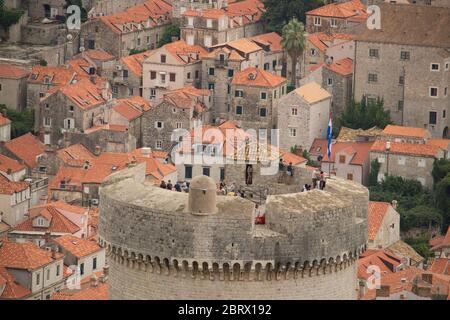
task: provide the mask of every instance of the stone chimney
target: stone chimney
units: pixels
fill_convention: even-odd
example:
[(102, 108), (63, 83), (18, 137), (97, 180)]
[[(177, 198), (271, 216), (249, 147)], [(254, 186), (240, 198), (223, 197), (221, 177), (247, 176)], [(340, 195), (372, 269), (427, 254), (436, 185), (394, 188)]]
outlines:
[(0, 212), (0, 224), (3, 220), (3, 212)]
[(56, 259), (57, 248), (55, 247), (51, 249), (51, 255), (52, 259), (56, 260), (54, 259)]
[(392, 207), (396, 210), (397, 208), (397, 202), (398, 204), (397, 200), (392, 200), (392, 204), (391, 202)]
[(97, 287), (98, 285), (98, 279), (96, 275), (94, 274), (92, 274), (90, 281), (91, 288), (92, 287)]
[(99, 156), (101, 153), (101, 147), (98, 145), (96, 145), (95, 148), (94, 155)]

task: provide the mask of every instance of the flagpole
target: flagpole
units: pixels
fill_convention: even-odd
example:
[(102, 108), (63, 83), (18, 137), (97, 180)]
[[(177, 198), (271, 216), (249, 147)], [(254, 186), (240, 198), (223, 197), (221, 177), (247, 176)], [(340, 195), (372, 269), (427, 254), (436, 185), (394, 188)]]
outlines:
[(332, 139), (332, 113), (330, 110), (330, 115), (327, 133), (328, 145), (327, 151), (328, 155), (328, 161), (329, 159), (328, 166), (328, 172), (329, 176), (327, 177), (331, 178), (331, 151), (332, 145), (331, 147)]

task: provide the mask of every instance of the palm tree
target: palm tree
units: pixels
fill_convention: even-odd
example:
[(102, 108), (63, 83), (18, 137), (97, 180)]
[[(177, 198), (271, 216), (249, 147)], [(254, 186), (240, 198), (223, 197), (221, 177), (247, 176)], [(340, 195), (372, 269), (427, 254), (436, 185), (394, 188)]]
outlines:
[(304, 24), (295, 18), (293, 18), (289, 23), (284, 26), (282, 30), (282, 39), (281, 43), (283, 47), (286, 51), (290, 57), (292, 61), (292, 72), (291, 85), (295, 86), (297, 85), (296, 76), (296, 68), (298, 60), (302, 56), (305, 46), (305, 31)]

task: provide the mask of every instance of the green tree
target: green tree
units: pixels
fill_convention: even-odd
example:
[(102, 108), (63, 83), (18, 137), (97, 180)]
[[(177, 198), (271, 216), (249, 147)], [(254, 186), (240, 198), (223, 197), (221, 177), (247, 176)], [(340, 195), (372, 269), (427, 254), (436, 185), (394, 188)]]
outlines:
[(291, 85), (296, 86), (296, 68), (298, 61), (299, 57), (301, 57), (305, 46), (305, 31), (303, 23), (299, 21), (294, 17), (289, 23), (284, 26), (282, 30), (282, 38), (281, 43), (283, 47), (286, 51), (290, 57), (292, 62), (292, 72)]
[(179, 40), (180, 38), (180, 28), (178, 25), (174, 24), (172, 24), (167, 27), (164, 32), (158, 43), (158, 47), (162, 47), (164, 45), (172, 42), (172, 38), (176, 36)]
[(6, 117), (10, 119), (12, 123), (11, 124), (11, 137), (14, 138), (22, 135), (29, 132), (33, 132), (34, 124), (34, 110), (30, 108), (25, 109), (22, 113), (15, 110), (7, 108), (5, 105), (0, 105), (0, 111), (6, 113)]
[(16, 9), (0, 8), (0, 24), (3, 28), (7, 29), (12, 25), (16, 24), (24, 13), (24, 11), (20, 9)]
[(450, 160), (444, 159), (436, 159), (433, 164), (432, 176), (433, 176), (434, 183), (435, 185), (438, 183), (445, 177), (450, 173)]
[(322, 0), (263, 0), (264, 5), (266, 10), (262, 19), (266, 21), (268, 30), (276, 32), (281, 34), (283, 28), (292, 18), (296, 18), (296, 19), (305, 23), (306, 21), (306, 17), (305, 13), (318, 7), (322, 6), (325, 2)]
[(434, 193), (434, 198), (435, 206), (442, 212), (443, 216), (443, 231), (445, 232), (450, 224), (450, 172), (445, 177), (440, 180), (435, 186)]
[(370, 168), (369, 179), (368, 184), (369, 186), (373, 186), (377, 185), (378, 181), (378, 175), (380, 167), (380, 164), (377, 159), (375, 159), (371, 161)]
[(343, 126), (355, 129), (363, 129), (365, 130), (376, 126), (382, 129), (391, 123), (390, 115), (389, 111), (384, 109), (384, 104), (382, 99), (378, 99), (374, 102), (370, 101), (368, 104), (365, 97), (363, 97), (360, 103), (353, 101), (347, 106), (342, 114), (338, 116), (337, 120), (337, 124), (339, 127)]

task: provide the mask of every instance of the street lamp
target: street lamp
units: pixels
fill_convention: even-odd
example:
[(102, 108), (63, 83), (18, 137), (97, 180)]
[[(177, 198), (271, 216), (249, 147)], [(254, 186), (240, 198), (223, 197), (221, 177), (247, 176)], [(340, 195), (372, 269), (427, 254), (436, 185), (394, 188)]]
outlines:
[(389, 174), (389, 153), (391, 148), (391, 144), (390, 141), (387, 141), (385, 147), (387, 155), (387, 156), (386, 173), (388, 177)]

